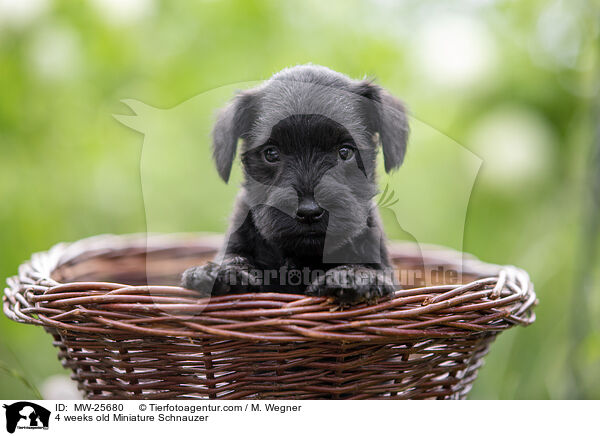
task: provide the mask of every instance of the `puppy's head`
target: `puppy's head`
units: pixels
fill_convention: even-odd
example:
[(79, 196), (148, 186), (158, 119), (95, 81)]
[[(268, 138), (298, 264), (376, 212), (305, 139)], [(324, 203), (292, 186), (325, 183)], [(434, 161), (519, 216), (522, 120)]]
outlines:
[(372, 198), (377, 192), (375, 170), (378, 149), (382, 148), (386, 172), (401, 166), (405, 154), (408, 131), (407, 121), (403, 105), (383, 89), (367, 81), (356, 81), (323, 67), (313, 66), (300, 66), (281, 71), (259, 87), (239, 93), (232, 102), (220, 112), (213, 131), (213, 151), (218, 172), (226, 182), (229, 177), (238, 142), (242, 138), (242, 159), (245, 176), (244, 186), (249, 204), (253, 207), (255, 224), (264, 238), (291, 250), (308, 250), (323, 243), (326, 233), (340, 241), (349, 239), (364, 230), (372, 207)]

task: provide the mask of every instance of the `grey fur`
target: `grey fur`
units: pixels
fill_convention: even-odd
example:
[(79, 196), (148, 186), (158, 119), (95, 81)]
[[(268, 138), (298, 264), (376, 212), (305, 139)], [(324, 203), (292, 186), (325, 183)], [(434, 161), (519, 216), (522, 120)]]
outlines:
[[(206, 294), (266, 289), (264, 284), (238, 286), (227, 282), (227, 277), (248, 278), (248, 269), (322, 268), (333, 275), (340, 272), (353, 276), (342, 283), (336, 278), (327, 281), (322, 277), (313, 283), (298, 287), (278, 286), (277, 291), (300, 292), (335, 296), (341, 303), (350, 304), (374, 300), (390, 295), (395, 289), (389, 281), (381, 281), (379, 272), (390, 267), (378, 212), (373, 200), (377, 190), (375, 168), (378, 145), (382, 147), (386, 172), (398, 168), (404, 159), (408, 135), (408, 124), (403, 104), (373, 82), (353, 80), (322, 66), (305, 65), (285, 69), (254, 89), (240, 92), (219, 114), (213, 130), (213, 153), (218, 171), (223, 180), (228, 181), (238, 143), (241, 138), (245, 180), (237, 200), (226, 243), (216, 263), (186, 270), (181, 284)], [(284, 142), (286, 161), (270, 165), (259, 156), (275, 140)], [(315, 207), (324, 211), (314, 223), (301, 223), (298, 208), (301, 200), (315, 203)], [(340, 145), (334, 143), (338, 137), (347, 138), (355, 152), (345, 163), (337, 155)], [(367, 277), (365, 283), (360, 283), (359, 275)], [(320, 222), (323, 215), (328, 219), (326, 223)]]

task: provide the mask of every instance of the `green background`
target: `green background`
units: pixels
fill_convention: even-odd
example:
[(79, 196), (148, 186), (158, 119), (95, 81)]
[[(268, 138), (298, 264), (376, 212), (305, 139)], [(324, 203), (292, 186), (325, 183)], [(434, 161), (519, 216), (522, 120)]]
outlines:
[[(414, 118), (481, 157), (483, 163), (468, 206), (462, 248), (489, 262), (517, 265), (529, 271), (541, 302), (534, 326), (504, 332), (494, 345), (469, 398), (478, 399), (529, 399), (600, 398), (600, 307), (597, 221), (600, 194), (598, 149), (599, 17), (596, 3), (583, 1), (356, 1), (210, 1), (198, 2), (141, 0), (80, 2), (28, 0), (16, 8), (0, 4), (0, 278), (13, 275), (22, 261), (60, 241), (75, 240), (101, 233), (129, 233), (147, 230), (140, 178), (140, 160), (144, 137), (116, 121), (111, 114), (132, 114), (120, 101), (131, 97), (158, 108), (172, 108), (210, 89), (243, 82), (263, 80), (284, 67), (309, 62), (325, 65), (355, 78), (371, 76), (406, 102)], [(66, 373), (59, 364), (49, 336), (40, 328), (20, 325), (0, 316), (0, 399), (33, 398), (30, 384), (39, 388), (53, 374)], [(176, 225), (195, 230), (223, 232), (233, 197), (209, 192), (212, 208), (191, 223), (182, 212)], [(459, 246), (446, 236), (454, 224), (440, 217), (438, 229), (426, 242)], [(449, 173), (460, 182), (461, 173), (430, 172), (429, 189)], [(419, 213), (430, 216), (442, 210), (433, 198)], [(408, 147), (417, 147), (426, 135), (416, 135)]]

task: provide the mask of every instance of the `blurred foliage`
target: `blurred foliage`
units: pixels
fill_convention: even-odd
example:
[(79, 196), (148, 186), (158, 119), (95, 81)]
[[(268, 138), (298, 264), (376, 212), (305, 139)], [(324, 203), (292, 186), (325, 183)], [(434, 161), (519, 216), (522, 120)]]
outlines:
[[(354, 77), (370, 76), (407, 102), (413, 117), (482, 157), (483, 163), (469, 203), (462, 248), (489, 262), (516, 264), (531, 273), (540, 301), (535, 325), (503, 333), (493, 346), (470, 397), (484, 399), (600, 398), (600, 270), (598, 259), (599, 242), (593, 223), (598, 191), (590, 189), (599, 167), (593, 156), (600, 139), (594, 137), (598, 119), (598, 90), (599, 16), (596, 4), (584, 1), (389, 1), (213, 1), (197, 2), (140, 0), (79, 2), (30, 0), (20, 2), (0, 1), (0, 278), (13, 275), (22, 261), (60, 241), (74, 240), (100, 233), (127, 233), (147, 230), (140, 178), (140, 158), (144, 137), (114, 120), (111, 114), (128, 112), (120, 101), (131, 97), (158, 108), (171, 108), (203, 92), (226, 85), (265, 79), (283, 67), (309, 62), (321, 64)], [(0, 325), (0, 379), (0, 398), (32, 398), (32, 390), (53, 374), (62, 372), (49, 336), (40, 328), (20, 325), (1, 317)], [(224, 231), (232, 197), (213, 194), (213, 202), (201, 221), (190, 221), (182, 211), (176, 223), (195, 230)], [(438, 231), (426, 242), (455, 244), (443, 237), (447, 229), (442, 212), (453, 205), (432, 202), (421, 211), (424, 215), (440, 214)], [(408, 147), (420, 146), (418, 133)], [(430, 186), (435, 186), (437, 173), (430, 173)]]

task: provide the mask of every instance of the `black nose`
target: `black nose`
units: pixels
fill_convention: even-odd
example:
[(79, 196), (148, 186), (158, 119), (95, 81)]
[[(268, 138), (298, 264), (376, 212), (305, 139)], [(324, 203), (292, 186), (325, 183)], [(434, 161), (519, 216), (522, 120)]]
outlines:
[(308, 223), (317, 222), (323, 217), (324, 211), (312, 198), (305, 198), (300, 201), (296, 214), (297, 221)]

